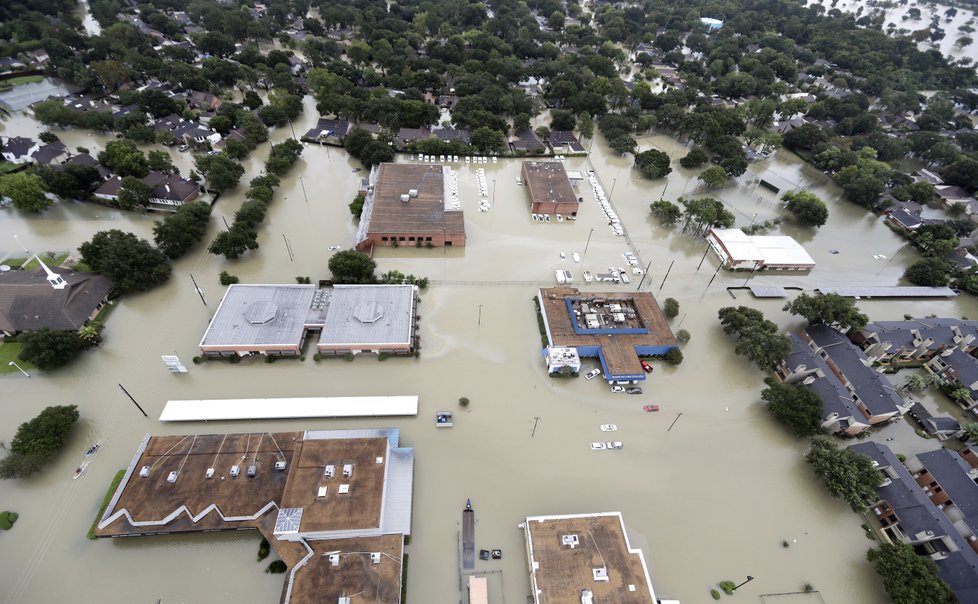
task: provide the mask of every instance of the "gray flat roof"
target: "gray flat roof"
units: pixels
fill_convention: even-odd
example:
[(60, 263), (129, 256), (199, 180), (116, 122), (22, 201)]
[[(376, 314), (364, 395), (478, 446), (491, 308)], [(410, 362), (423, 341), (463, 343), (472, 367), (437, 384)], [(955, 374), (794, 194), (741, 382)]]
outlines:
[(409, 344), (412, 336), (415, 308), (415, 285), (334, 285), (326, 313), (325, 321), (319, 345), (368, 344)]
[(844, 297), (877, 298), (890, 298), (894, 297), (903, 298), (930, 297), (953, 297), (958, 295), (955, 291), (947, 287), (898, 286), (890, 287), (842, 287), (826, 286), (816, 288), (815, 291), (825, 294), (834, 293)]
[(321, 322), (321, 317), (325, 311), (314, 307), (313, 301), (317, 293), (317, 285), (288, 284), (280, 285), (236, 284), (229, 287), (200, 343), (200, 347), (217, 346), (261, 345), (266, 346), (280, 344), (294, 346), (300, 344), (307, 321)]
[(787, 297), (787, 292), (782, 286), (769, 286), (751, 285), (750, 288), (752, 294), (758, 298), (782, 298)]

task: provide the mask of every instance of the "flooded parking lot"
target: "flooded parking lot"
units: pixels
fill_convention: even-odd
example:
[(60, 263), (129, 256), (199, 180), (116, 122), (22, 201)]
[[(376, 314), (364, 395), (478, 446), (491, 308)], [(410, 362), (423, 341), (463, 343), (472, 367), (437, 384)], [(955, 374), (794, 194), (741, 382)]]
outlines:
[[(628, 239), (613, 235), (585, 180), (578, 187), (583, 200), (577, 221), (534, 223), (515, 159), (484, 164), (491, 209), (481, 213), (475, 165), (456, 164), (469, 244), (463, 249), (387, 248), (377, 251), (378, 272), (394, 269), (432, 278), (420, 304), (421, 358), (305, 361), (189, 364), (224, 290), (217, 277), (225, 269), (246, 283), (293, 282), (296, 275), (325, 278), (330, 245), (352, 246), (356, 225), (347, 208), (364, 173), (341, 150), (309, 146), (278, 192), (259, 236), (260, 251), (229, 263), (199, 247), (175, 264), (172, 280), (154, 291), (120, 300), (107, 320), (104, 343), (68, 369), (28, 379), (16, 374), (1, 378), (7, 440), (15, 427), (49, 404), (75, 403), (83, 416), (67, 449), (35, 479), (0, 484), (0, 507), (21, 513), (17, 526), (0, 537), (2, 600), (6, 602), (277, 602), (283, 579), (263, 573), (254, 561), (258, 533), (156, 537), (92, 542), (84, 537), (114, 472), (126, 466), (143, 435), (399, 426), (403, 445), (416, 448), (416, 469), (408, 601), (438, 603), (460, 600), (457, 548), (462, 506), (469, 497), (476, 511), (476, 547), (503, 549), (503, 560), (477, 562), (477, 570), (502, 571), (504, 589), (492, 602), (523, 602), (529, 590), (522, 536), (516, 525), (527, 515), (621, 510), (633, 544), (644, 548), (658, 596), (703, 603), (715, 581), (754, 576), (738, 593), (756, 602), (763, 593), (797, 591), (810, 582), (827, 602), (881, 603), (888, 600), (864, 556), (870, 544), (847, 505), (830, 499), (802, 460), (804, 446), (775, 425), (758, 401), (763, 375), (739, 356), (717, 324), (717, 309), (741, 302), (759, 308), (787, 330), (801, 325), (780, 311), (783, 300), (733, 300), (725, 287), (743, 285), (748, 275), (721, 271), (709, 287), (717, 262), (711, 254), (699, 269), (706, 242), (659, 226), (649, 215), (649, 202), (697, 192), (696, 172), (675, 168), (666, 180), (646, 181), (597, 139), (590, 158), (567, 159), (569, 170), (595, 170), (627, 230)], [(555, 269), (571, 270), (577, 287), (602, 292), (599, 284), (583, 284), (580, 273), (626, 265), (623, 253), (631, 250), (652, 269), (641, 290), (680, 301), (679, 323), (693, 334), (680, 368), (658, 364), (641, 397), (613, 394), (601, 380), (553, 380), (545, 372), (532, 300), (539, 287), (552, 285)], [(876, 217), (841, 199), (828, 179), (784, 151), (756, 165), (736, 183), (710, 193), (730, 206), (742, 226), (778, 215), (780, 203), (751, 182), (755, 175), (787, 188), (808, 187), (828, 201), (830, 222), (816, 231), (785, 223), (781, 231), (799, 239), (818, 264), (809, 275), (753, 275), (750, 282), (800, 286), (895, 284), (916, 255)], [(418, 394), (422, 405), (418, 418), (164, 424), (155, 421), (168, 399), (187, 399), (387, 394)], [(0, 209), (0, 250), (11, 250), (15, 233), (31, 249), (74, 249), (98, 230), (117, 227), (150, 238), (154, 219), (87, 204), (66, 202), (35, 218)], [(978, 317), (973, 298), (926, 301), (862, 301), (859, 306), (874, 319), (899, 319), (904, 313)], [(207, 241), (243, 202), (243, 186), (217, 201)], [(617, 423), (621, 451), (590, 451), (603, 423)], [(666, 136), (640, 139), (641, 149), (655, 145), (677, 160), (686, 150)], [(106, 139), (80, 131), (60, 132), (67, 145), (102, 147)], [(99, 439), (104, 444), (81, 479), (70, 479), (87, 446)], [(187, 375), (170, 375), (159, 358), (177, 353), (191, 369)], [(16, 116), (3, 124), (5, 134), (36, 134), (32, 122)], [(268, 152), (262, 145), (245, 161), (246, 180), (258, 173)], [(436, 429), (434, 412), (455, 410), (454, 429)], [(317, 117), (308, 98), (306, 112), (295, 125), (297, 133), (311, 127)], [(117, 386), (123, 384), (150, 414), (144, 418)], [(170, 150), (185, 175), (192, 157)], [(206, 307), (192, 288), (191, 273), (204, 290)], [(912, 438), (903, 427), (892, 426), (884, 434)], [(660, 413), (643, 413), (644, 404), (659, 404)], [(463, 410), (455, 402), (464, 395), (473, 401)]]

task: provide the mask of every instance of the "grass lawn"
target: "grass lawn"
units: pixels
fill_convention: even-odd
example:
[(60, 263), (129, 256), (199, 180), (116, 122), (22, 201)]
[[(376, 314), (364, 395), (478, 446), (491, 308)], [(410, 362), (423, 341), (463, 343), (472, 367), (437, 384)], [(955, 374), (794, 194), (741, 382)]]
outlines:
[(12, 172), (22, 167), (21, 165), (16, 164), (9, 162), (0, 160), (0, 174)]
[(26, 371), (36, 370), (36, 367), (29, 363), (18, 359), (18, 356), (21, 350), (22, 344), (18, 342), (4, 342), (0, 347), (0, 374), (19, 373), (16, 367), (9, 365), (10, 361), (14, 361)]
[[(30, 270), (38, 267), (37, 263), (32, 257), (14, 258), (7, 258), (3, 263), (14, 268), (22, 268), (25, 270)], [(42, 261), (50, 267), (57, 267), (69, 256), (69, 252), (59, 252), (52, 254), (50, 251), (39, 255)]]
[(98, 523), (105, 511), (112, 497), (125, 475), (125, 470), (119, 470), (111, 482), (100, 506), (97, 514), (87, 534), (88, 539), (96, 539), (95, 531), (96, 531)]
[(0, 81), (0, 84), (12, 86), (29, 83), (37, 83), (44, 80), (44, 76), (38, 75), (34, 75), (30, 76), (20, 76)]

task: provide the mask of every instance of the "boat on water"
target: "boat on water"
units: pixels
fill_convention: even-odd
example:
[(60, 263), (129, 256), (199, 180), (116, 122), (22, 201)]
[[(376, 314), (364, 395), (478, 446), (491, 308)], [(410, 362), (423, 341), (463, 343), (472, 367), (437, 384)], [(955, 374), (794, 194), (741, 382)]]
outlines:
[(84, 473), (88, 466), (90, 462), (86, 461), (77, 467), (73, 475), (73, 479), (77, 479)]
[(590, 445), (591, 450), (605, 450), (608, 448), (607, 447), (606, 443), (602, 442), (592, 442)]
[(98, 442), (94, 444), (86, 451), (85, 456), (90, 456), (97, 452), (101, 446), (101, 442)]
[(618, 428), (616, 424), (603, 424), (600, 426), (600, 430), (604, 432), (612, 432), (617, 431)]
[(436, 426), (439, 428), (449, 428), (453, 427), (453, 413), (450, 411), (440, 411), (436, 413)]
[(653, 405), (646, 405), (642, 408), (646, 412), (655, 412), (659, 411), (659, 405)]

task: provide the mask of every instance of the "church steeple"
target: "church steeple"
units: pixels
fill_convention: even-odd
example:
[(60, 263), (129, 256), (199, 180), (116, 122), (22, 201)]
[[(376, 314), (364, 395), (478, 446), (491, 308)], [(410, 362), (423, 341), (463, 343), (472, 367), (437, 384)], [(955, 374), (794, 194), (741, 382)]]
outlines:
[[(51, 285), (53, 289), (60, 290), (66, 288), (68, 284), (61, 275), (54, 272), (41, 260), (37, 254), (33, 254), (33, 258), (37, 260), (40, 265), (44, 270), (46, 274), (46, 279)], [(14, 237), (25, 253), (30, 254), (26, 247), (25, 248), (16, 235)]]

